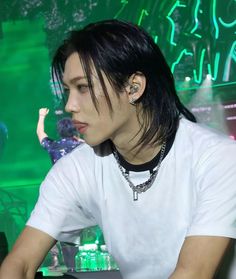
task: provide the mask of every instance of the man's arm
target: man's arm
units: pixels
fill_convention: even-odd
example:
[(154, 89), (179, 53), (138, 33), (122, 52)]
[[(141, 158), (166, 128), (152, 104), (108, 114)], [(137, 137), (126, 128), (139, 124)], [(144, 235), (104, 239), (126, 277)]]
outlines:
[(37, 134), (40, 144), (44, 138), (48, 136), (45, 132), (44, 127), (44, 122), (45, 118), (49, 111), (49, 109), (47, 108), (43, 108), (39, 109), (39, 116), (37, 126)]
[(183, 245), (181, 250), (176, 268), (172, 275), (168, 279), (212, 279), (230, 243), (232, 239), (224, 237), (208, 236), (192, 236), (186, 238)]
[(39, 230), (26, 226), (25, 228), (17, 240), (12, 250), (5, 259), (2, 264), (0, 270), (0, 279), (34, 279), (38, 268), (42, 262), (48, 252), (51, 248), (56, 242), (52, 237), (45, 233)]

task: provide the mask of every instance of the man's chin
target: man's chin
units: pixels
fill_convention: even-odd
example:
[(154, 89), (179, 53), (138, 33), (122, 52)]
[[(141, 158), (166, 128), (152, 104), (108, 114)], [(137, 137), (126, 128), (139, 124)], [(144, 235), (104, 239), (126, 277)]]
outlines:
[(91, 140), (85, 137), (84, 138), (85, 143), (92, 147), (98, 146), (99, 145), (103, 143), (104, 142), (106, 141), (104, 139), (100, 140), (96, 139), (98, 140), (91, 139), (93, 140)]

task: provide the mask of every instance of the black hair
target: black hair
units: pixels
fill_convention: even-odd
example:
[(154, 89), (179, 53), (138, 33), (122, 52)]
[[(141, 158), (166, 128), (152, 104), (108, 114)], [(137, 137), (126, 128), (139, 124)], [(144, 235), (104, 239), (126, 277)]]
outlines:
[(196, 118), (180, 101), (177, 95), (173, 76), (169, 67), (162, 53), (149, 34), (141, 28), (131, 23), (115, 20), (107, 20), (99, 22), (90, 24), (80, 30), (71, 32), (70, 35), (58, 49), (54, 57), (52, 64), (52, 75), (55, 82), (62, 81), (62, 77), (66, 60), (72, 53), (77, 52), (80, 57), (81, 63), (87, 77), (92, 99), (97, 110), (97, 101), (93, 89), (91, 75), (93, 66), (100, 80), (110, 111), (112, 112), (112, 106), (107, 92), (102, 73), (104, 73), (113, 87), (116, 89), (117, 97), (124, 89), (131, 75), (138, 72), (143, 74), (146, 79), (146, 87), (144, 92), (141, 97), (136, 102), (137, 107), (140, 103), (142, 108), (138, 115), (143, 133), (138, 144), (141, 146), (151, 142), (162, 143), (167, 139), (175, 135), (179, 122), (180, 115), (196, 123)]
[(73, 123), (71, 118), (67, 117), (60, 119), (57, 123), (57, 131), (60, 137), (65, 138), (73, 137), (78, 135), (78, 133)]

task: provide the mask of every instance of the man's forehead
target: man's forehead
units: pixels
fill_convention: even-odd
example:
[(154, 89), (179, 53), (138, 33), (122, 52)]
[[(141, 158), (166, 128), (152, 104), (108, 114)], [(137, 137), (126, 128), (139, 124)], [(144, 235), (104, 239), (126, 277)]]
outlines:
[[(84, 79), (87, 81), (87, 79), (88, 79), (83, 67), (80, 59), (80, 55), (77, 53), (72, 53), (67, 59), (65, 65), (65, 67), (63, 77), (63, 83), (72, 83), (76, 81)], [(93, 63), (92, 62), (87, 66), (89, 66), (90, 72), (90, 78), (99, 81), (98, 74)], [(105, 75), (102, 70), (101, 73), (104, 79)]]

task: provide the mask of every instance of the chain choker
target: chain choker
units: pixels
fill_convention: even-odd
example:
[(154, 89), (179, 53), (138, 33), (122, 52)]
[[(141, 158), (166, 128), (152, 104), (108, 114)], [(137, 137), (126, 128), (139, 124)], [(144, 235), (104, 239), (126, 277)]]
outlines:
[(136, 201), (138, 200), (138, 194), (140, 194), (148, 190), (152, 185), (157, 175), (162, 161), (164, 157), (166, 146), (166, 142), (164, 142), (161, 148), (160, 152), (160, 156), (156, 169), (153, 171), (148, 180), (140, 184), (136, 185), (134, 185), (132, 181), (129, 178), (129, 177), (128, 173), (125, 172), (121, 165), (120, 160), (118, 155), (118, 151), (117, 151), (114, 146), (113, 150), (113, 154), (117, 162), (119, 168), (123, 176), (126, 180), (128, 182), (129, 186), (133, 191), (133, 200)]

